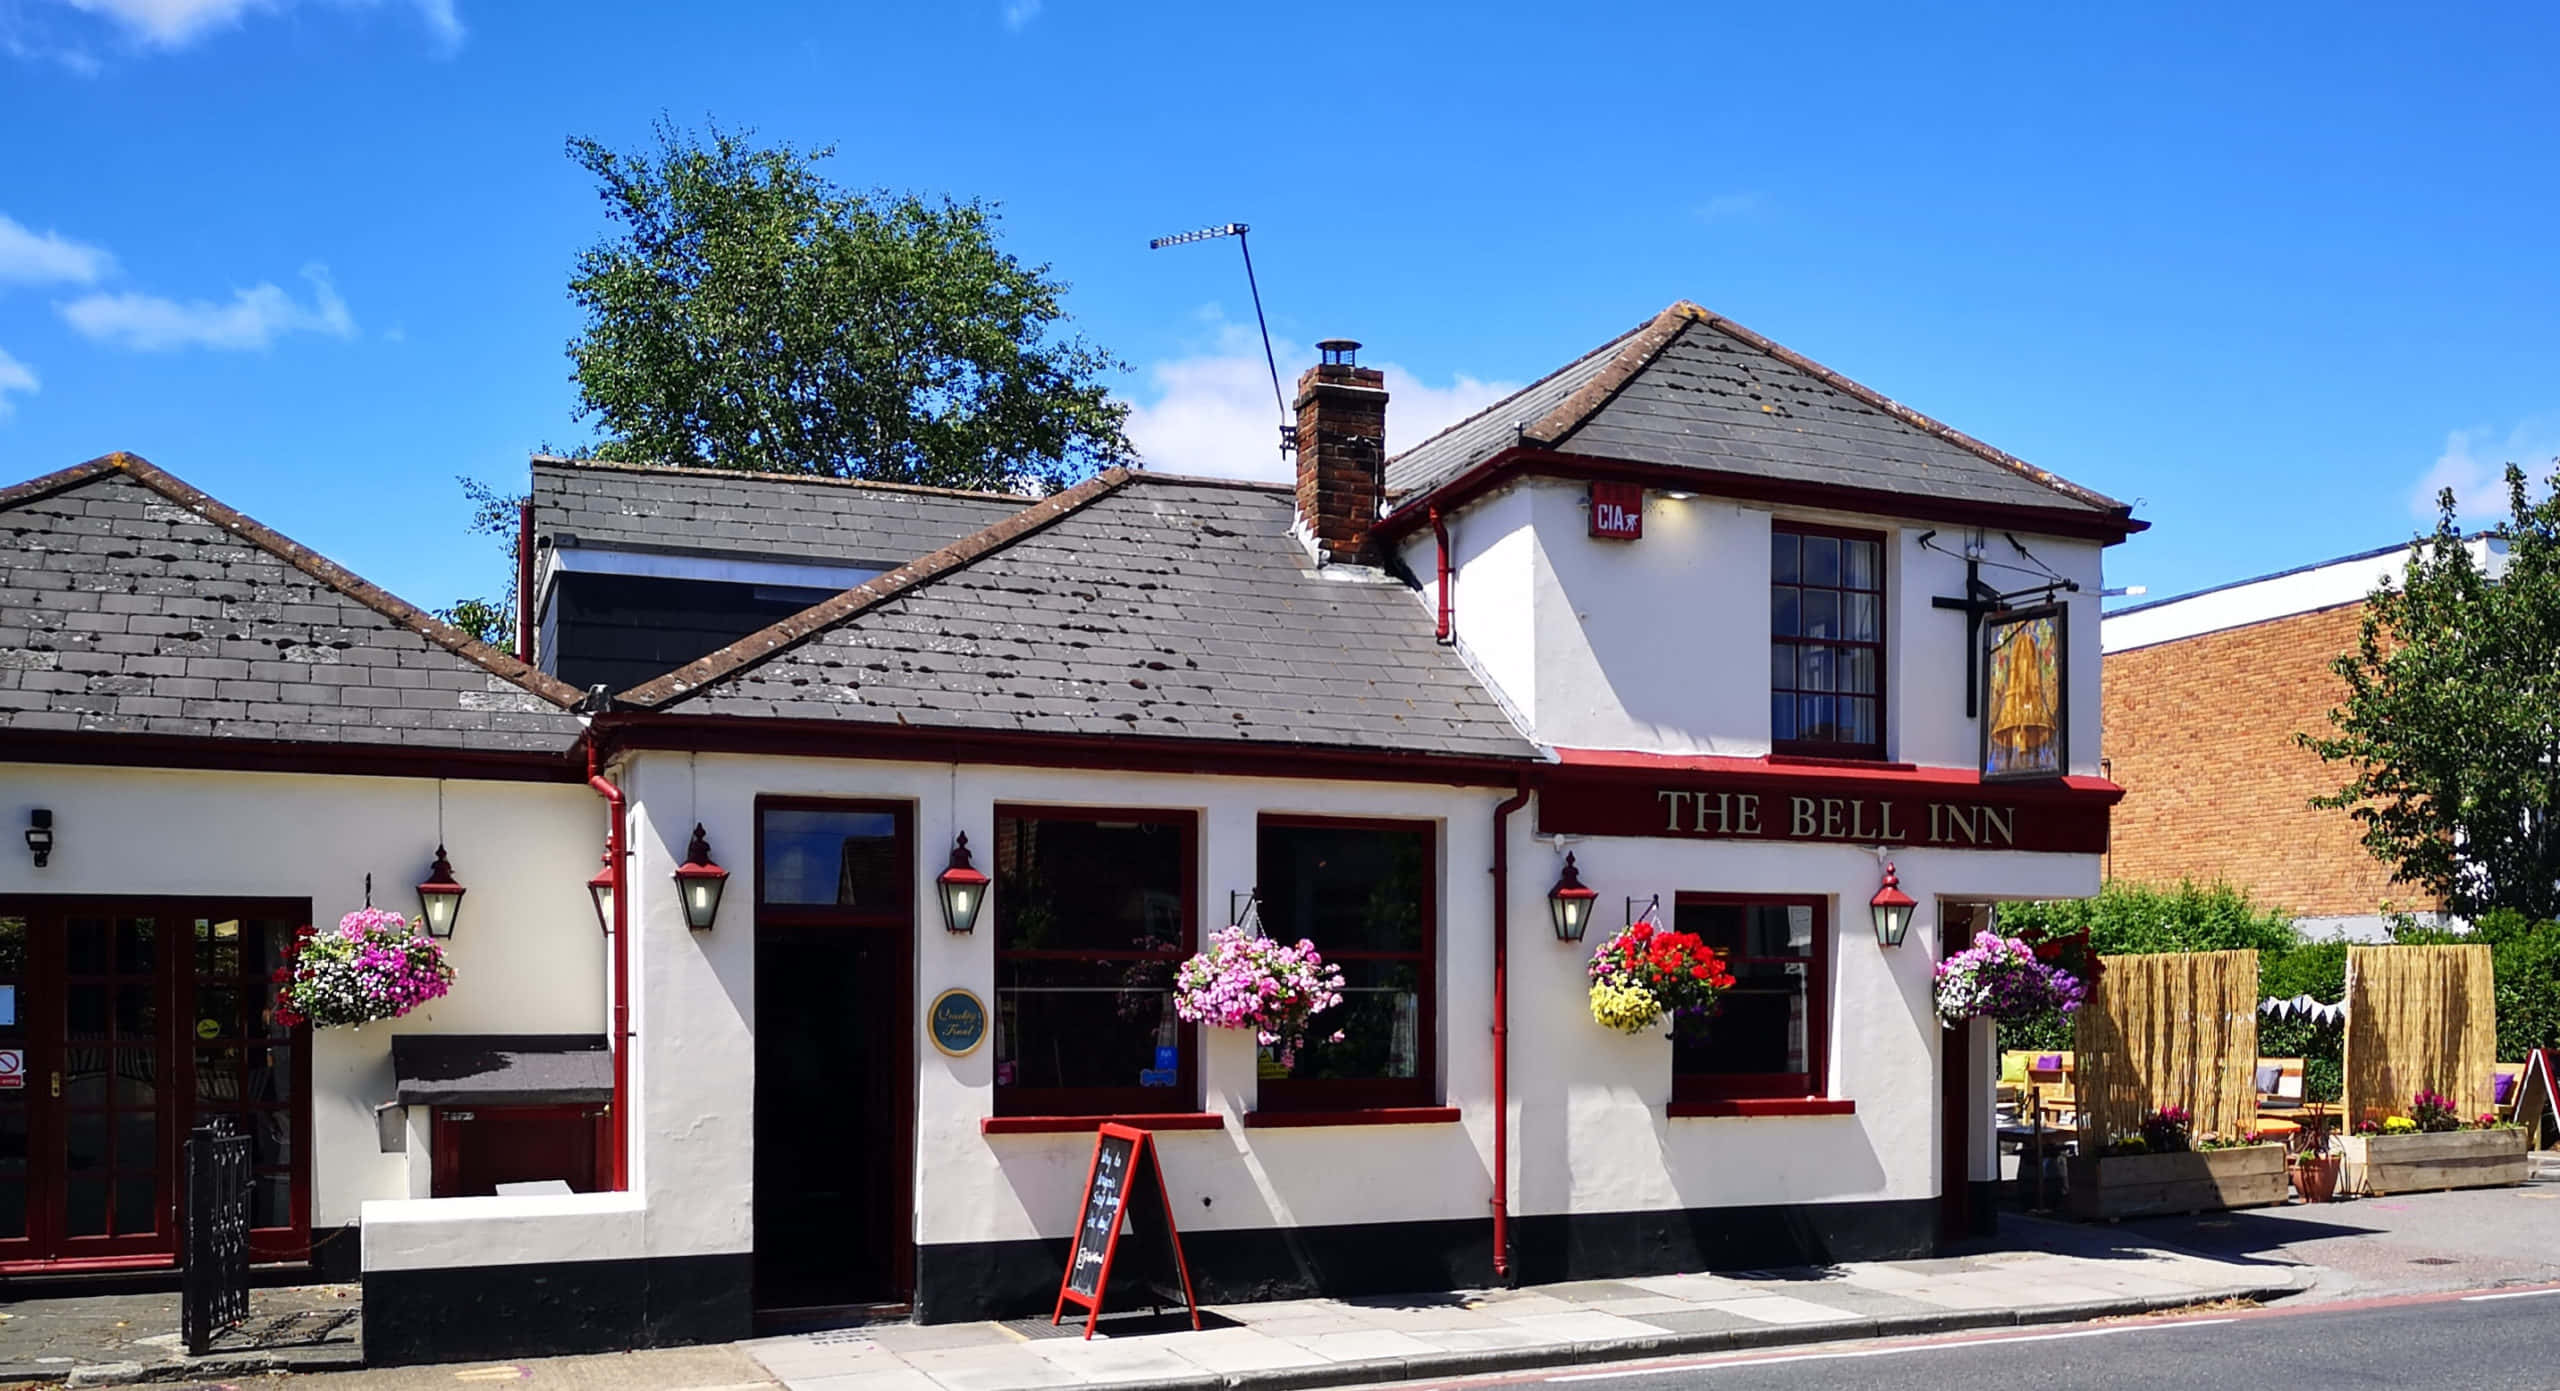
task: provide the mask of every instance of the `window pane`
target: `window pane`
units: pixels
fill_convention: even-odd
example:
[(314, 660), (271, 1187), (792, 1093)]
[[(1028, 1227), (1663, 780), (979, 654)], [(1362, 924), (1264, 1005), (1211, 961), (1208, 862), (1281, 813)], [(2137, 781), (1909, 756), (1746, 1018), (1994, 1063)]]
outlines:
[(1832, 697), (1807, 695), (1798, 697), (1797, 732), (1796, 737), (1803, 740), (1831, 740), (1837, 738), (1834, 703)]
[(241, 974), (241, 924), (235, 920), (217, 921), (197, 918), (193, 923), (195, 946), (195, 969), (200, 976), (232, 977)]
[(1322, 952), (1361, 951), (1417, 952), (1426, 949), (1428, 925), (1423, 921), (1424, 877), (1429, 861), (1428, 829), (1267, 825), (1260, 830), (1258, 877), (1263, 934), (1281, 942), (1311, 939)]
[(1803, 556), (1803, 583), (1807, 585), (1837, 586), (1840, 582), (1840, 559), (1841, 543), (1837, 538), (1821, 536), (1806, 536), (1802, 538)]
[(1839, 611), (1841, 595), (1833, 591), (1806, 590), (1802, 592), (1801, 622), (1803, 635), (1812, 638), (1839, 638)]
[(150, 1105), (157, 1096), (156, 1059), (153, 1050), (146, 1048), (124, 1048), (116, 1050), (115, 1102), (120, 1105)]
[(65, 1186), (65, 1234), (72, 1236), (107, 1236), (107, 1203), (108, 1185), (105, 1177), (88, 1177), (70, 1180)]
[(1167, 1089), (1167, 1110), (1181, 1110), (1188, 1100), (1176, 1101), (1171, 1075), (1151, 1079), (1160, 1056), (1176, 1064), (1180, 1035), (1170, 989), (1178, 962), (1168, 959), (1110, 961), (1035, 959), (998, 962), (996, 1083), (1000, 1086), (1037, 1088), (1128, 1087), (1156, 1084)]
[(1185, 942), (1184, 893), (1185, 827), (1161, 823), (1062, 820), (1005, 816), (996, 821), (994, 904), (999, 948), (1007, 950), (1078, 950), (1173, 953)]
[(156, 935), (154, 920), (147, 918), (119, 920), (116, 931), (116, 971), (126, 975), (148, 974), (152, 971), (155, 959)]
[(1782, 637), (1798, 635), (1800, 629), (1800, 606), (1798, 589), (1780, 587), (1772, 590), (1772, 635)]
[[(1289, 1076), (1294, 1079), (1412, 1079), (1418, 1074), (1422, 983), (1420, 962), (1365, 960), (1341, 963), (1346, 981), (1344, 1004), (1317, 1016), (1315, 1028)], [(1265, 1049), (1263, 1056), (1277, 1063), (1278, 1049)], [(1341, 1043), (1326, 1042), (1336, 1030), (1345, 1035)]]
[(1854, 641), (1871, 642), (1879, 641), (1879, 596), (1867, 594), (1843, 594), (1842, 636)]
[(1828, 691), (1835, 688), (1835, 653), (1833, 649), (1808, 645), (1798, 650), (1801, 675), (1798, 689), (1812, 691)]
[(1878, 543), (1871, 541), (1852, 541), (1842, 542), (1843, 586), (1847, 588), (1869, 590), (1881, 590), (1881, 572)]
[(1785, 643), (1773, 643), (1771, 679), (1772, 688), (1776, 690), (1793, 689), (1797, 683), (1795, 647)]
[(73, 1112), (66, 1115), (64, 1126), (66, 1164), (73, 1171), (103, 1170), (109, 1166), (107, 1112)]
[(27, 924), (24, 917), (0, 917), (0, 976), (14, 977), (22, 973), (25, 965)]
[(1837, 688), (1844, 692), (1871, 694), (1875, 691), (1875, 650), (1870, 648), (1843, 648), (1836, 651), (1839, 675)]
[(108, 924), (102, 919), (75, 919), (66, 924), (69, 972), (74, 975), (94, 975), (106, 973), (108, 966)]
[(1776, 904), (1682, 903), (1675, 908), (1675, 930), (1697, 934), (1705, 943), (1730, 957), (1809, 957), (1813, 949), (1813, 911), (1809, 906)]
[(1844, 697), (1839, 701), (1840, 737), (1844, 743), (1870, 745), (1882, 742), (1876, 730), (1875, 703), (1872, 697)]
[(24, 1104), (0, 1105), (0, 1175), (23, 1176), (27, 1171), (29, 1122), (28, 1109)]
[(1738, 963), (1731, 969), (1737, 984), (1722, 994), (1711, 1017), (1681, 1016), (1674, 1023), (1674, 1072), (1724, 1076), (1797, 1074), (1810, 1072), (1807, 984), (1810, 970), (1803, 962)]
[(291, 1220), (290, 1189), (290, 1174), (258, 1174), (253, 1190), (251, 1218), (252, 1226), (266, 1228), (287, 1227)]
[(148, 1233), (156, 1230), (157, 1209), (155, 1180), (149, 1176), (127, 1175), (117, 1180), (115, 1228), (118, 1234)]
[(1772, 532), (1772, 583), (1796, 583), (1800, 577), (1798, 537), (1791, 533)]
[(14, 1239), (27, 1236), (26, 1222), (25, 1186), (21, 1181), (0, 1181), (0, 1238)]
[(895, 911), (906, 907), (913, 869), (899, 860), (894, 813), (886, 812), (777, 807), (762, 812), (763, 852), (759, 887), (765, 903), (783, 905), (826, 905), (867, 910)]
[(1796, 738), (1796, 697), (1790, 693), (1780, 692), (1772, 696), (1772, 725), (1771, 736), (1773, 740), (1788, 740)]

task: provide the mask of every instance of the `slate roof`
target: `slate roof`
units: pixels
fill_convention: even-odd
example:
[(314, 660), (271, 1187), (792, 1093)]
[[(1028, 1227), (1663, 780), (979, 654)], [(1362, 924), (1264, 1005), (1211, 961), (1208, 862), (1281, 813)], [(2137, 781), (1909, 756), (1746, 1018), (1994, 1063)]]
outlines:
[(1296, 508), (1289, 488), (1113, 470), (621, 697), (629, 705), (703, 715), (835, 720), (948, 730), (1144, 736), (1525, 759), (1538, 755), (1452, 649), (1435, 644), (1430, 616), (1404, 584), (1319, 572), (1292, 530)]
[(744, 555), (888, 569), (946, 545), (1021, 510), (1032, 498), (890, 484), (542, 457), (532, 460), (532, 504), (537, 543), (571, 536), (582, 545), (675, 554)]
[(130, 454), (113, 454), (0, 491), (0, 732), (83, 731), (503, 753), (557, 753), (573, 744), (581, 727), (566, 709), (580, 693), (465, 635)]
[(1515, 445), (1598, 458), (1765, 478), (1791, 484), (1855, 488), (1968, 503), (2082, 511), (2139, 530), (2126, 505), (2008, 455), (1684, 300), (1536, 383), (1395, 457), (1386, 468), (1386, 486), (1403, 506)]

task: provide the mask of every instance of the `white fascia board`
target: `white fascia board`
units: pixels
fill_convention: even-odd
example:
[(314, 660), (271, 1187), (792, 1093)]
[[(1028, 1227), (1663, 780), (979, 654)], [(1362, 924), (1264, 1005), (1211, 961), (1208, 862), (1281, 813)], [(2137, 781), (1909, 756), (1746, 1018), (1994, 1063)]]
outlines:
[[(2137, 606), (2104, 616), (2101, 626), (2102, 652), (2110, 654), (2365, 601), (2385, 579), (2396, 581), (2404, 574), (2411, 548), (2400, 546)], [(2504, 569), (2505, 542), (2482, 536), (2466, 543), (2475, 563), (2493, 577)]]
[(539, 586), (546, 594), (560, 572), (603, 573), (638, 577), (680, 579), (838, 591), (853, 588), (886, 572), (877, 567), (697, 556), (583, 546), (549, 548), (542, 553), (548, 558)]

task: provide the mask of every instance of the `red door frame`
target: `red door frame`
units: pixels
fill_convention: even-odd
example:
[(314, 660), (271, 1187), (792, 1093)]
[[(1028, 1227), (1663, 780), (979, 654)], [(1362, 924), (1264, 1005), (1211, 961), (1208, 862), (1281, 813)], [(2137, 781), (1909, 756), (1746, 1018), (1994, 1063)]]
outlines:
[[(0, 1240), (0, 1274), (23, 1275), (174, 1266), (178, 1263), (185, 1135), (198, 1119), (197, 1047), (193, 1031), (197, 990), (192, 922), (196, 917), (276, 919), (295, 926), (309, 921), (309, 901), (299, 899), (84, 895), (0, 895), (0, 917), (26, 921), (27, 961), (20, 983), (20, 1021), (11, 1041), (24, 1050), (29, 1125), (25, 1237)], [(61, 1236), (65, 1108), (51, 1092), (66, 1050), (67, 920), (92, 917), (154, 919), (156, 942), (151, 995), (161, 1023), (151, 1047), (157, 1077), (154, 1144), (155, 1228), (151, 1233), (100, 1238)], [(252, 1259), (263, 1262), (307, 1259), (310, 1247), (311, 1171), (310, 1030), (302, 1025), (281, 1041), (293, 1048), (290, 1107), (291, 1172), (288, 1226), (252, 1229)]]

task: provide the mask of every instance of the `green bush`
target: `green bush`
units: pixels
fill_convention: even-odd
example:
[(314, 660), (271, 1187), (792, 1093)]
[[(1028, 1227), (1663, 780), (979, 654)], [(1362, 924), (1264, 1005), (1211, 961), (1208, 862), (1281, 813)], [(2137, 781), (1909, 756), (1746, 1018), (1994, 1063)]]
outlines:
[(2483, 913), (2468, 933), (2428, 927), (2405, 918), (2393, 926), (2394, 941), (2406, 944), (2486, 944), (2492, 951), (2499, 1060), (2519, 1061), (2534, 1047), (2560, 1048), (2560, 923), (2530, 921), (2520, 913), (2502, 909)]

